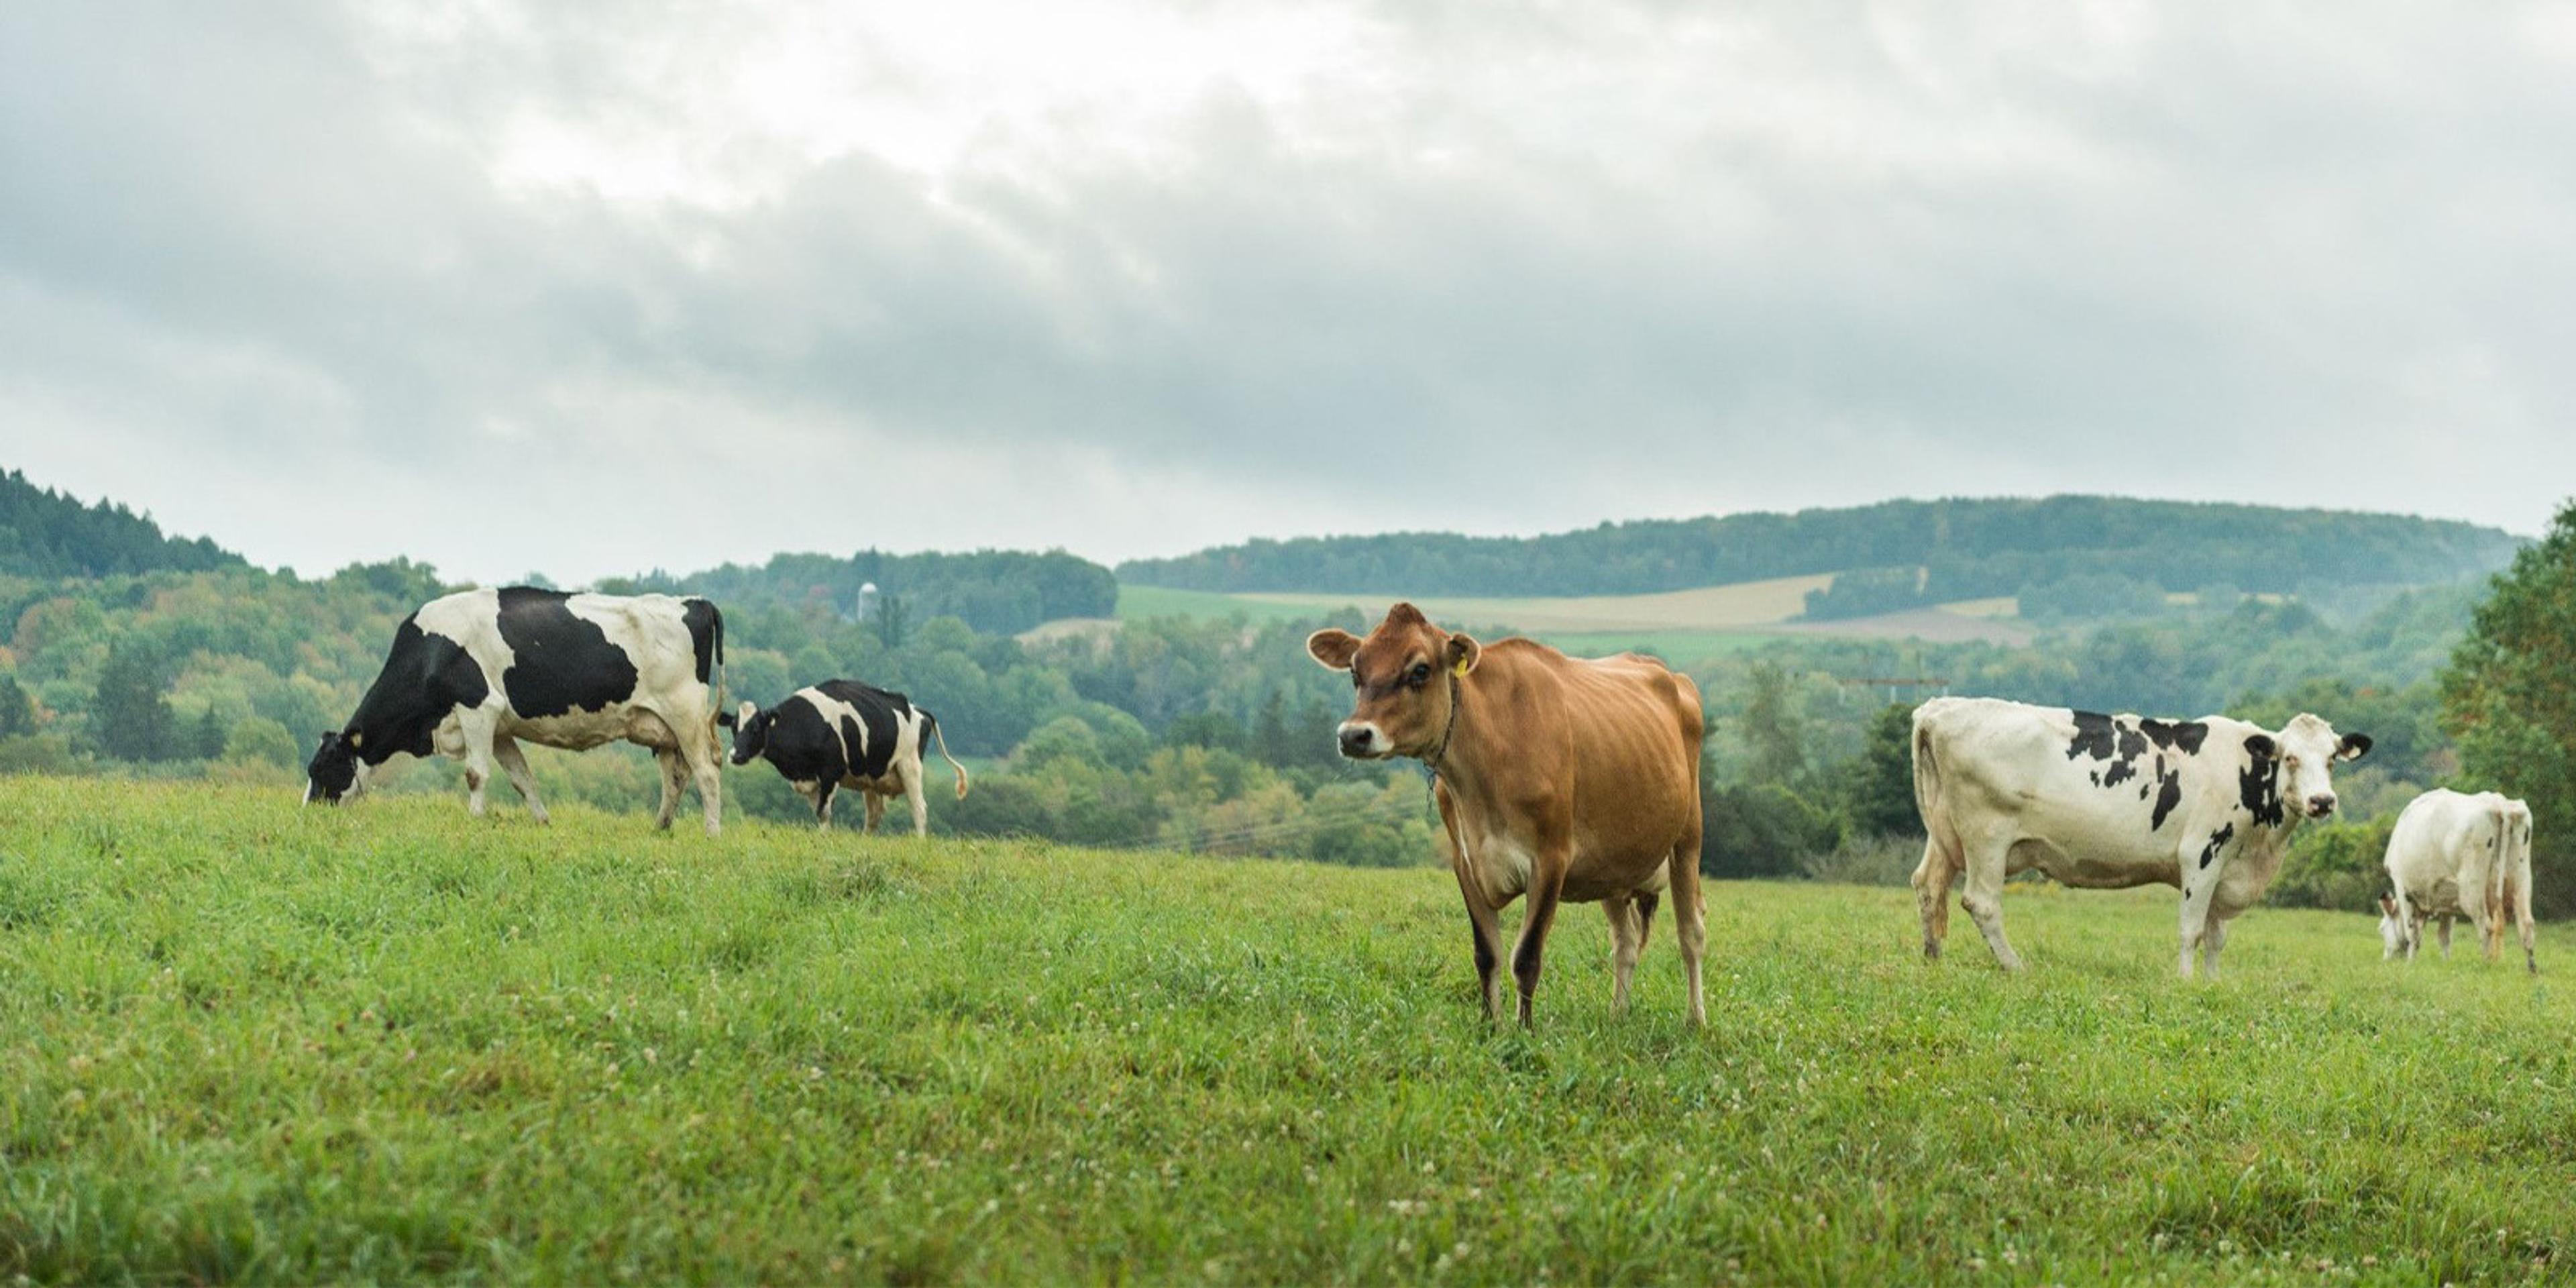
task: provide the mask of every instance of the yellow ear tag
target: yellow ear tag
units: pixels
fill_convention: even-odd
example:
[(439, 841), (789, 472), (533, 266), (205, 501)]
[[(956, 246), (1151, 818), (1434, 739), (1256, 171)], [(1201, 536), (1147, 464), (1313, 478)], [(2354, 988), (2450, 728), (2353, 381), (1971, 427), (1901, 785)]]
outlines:
[(1461, 658), (1452, 668), (1455, 675), (1462, 678), (1469, 673), (1470, 666), (1469, 659)]

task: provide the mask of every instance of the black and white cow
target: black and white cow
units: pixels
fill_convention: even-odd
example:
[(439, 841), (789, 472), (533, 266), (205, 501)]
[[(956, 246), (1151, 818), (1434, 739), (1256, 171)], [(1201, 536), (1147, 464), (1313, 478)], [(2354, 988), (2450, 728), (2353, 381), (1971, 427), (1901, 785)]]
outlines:
[(470, 813), (485, 813), (485, 787), (496, 760), (541, 823), (547, 818), (518, 741), (581, 751), (622, 739), (653, 749), (663, 778), (658, 826), (669, 827), (685, 784), (695, 779), (709, 837), (720, 833), (720, 670), (723, 658), (723, 622), (708, 600), (657, 595), (626, 597), (513, 587), (467, 591), (433, 600), (402, 621), (384, 666), (345, 728), (325, 733), (308, 769), (307, 799), (333, 803), (362, 791), (394, 757), (440, 754), (464, 760)]
[(927, 816), (922, 769), (924, 740), (936, 740), (940, 753), (956, 772), (956, 798), (963, 800), (968, 790), (967, 771), (947, 751), (935, 717), (900, 695), (848, 680), (831, 680), (800, 690), (767, 711), (747, 701), (726, 722), (734, 726), (733, 764), (743, 765), (765, 757), (814, 808), (819, 824), (828, 828), (834, 792), (843, 786), (861, 791), (865, 797), (866, 831), (877, 829), (889, 799), (900, 794), (909, 800), (916, 835), (926, 835)]
[(2304, 817), (2325, 818), (2337, 807), (2330, 767), (2366, 754), (2372, 740), (2360, 734), (2341, 735), (2315, 714), (2299, 714), (2277, 733), (2224, 717), (2179, 722), (2037, 707), (1997, 700), (1940, 698), (1923, 704), (1914, 715), (1912, 749), (1915, 794), (1929, 838), (1915, 877), (1926, 957), (1937, 957), (1947, 922), (1946, 896), (1955, 880), (1966, 878), (1961, 901), (2005, 970), (2021, 963), (2004, 936), (1999, 899), (2007, 875), (2035, 869), (2063, 884), (2081, 888), (2125, 888), (2158, 882), (2180, 888), (2180, 971), (2188, 979), (2200, 949), (2214, 978), (2228, 921), (2257, 902), (2279, 869), (2286, 839)]

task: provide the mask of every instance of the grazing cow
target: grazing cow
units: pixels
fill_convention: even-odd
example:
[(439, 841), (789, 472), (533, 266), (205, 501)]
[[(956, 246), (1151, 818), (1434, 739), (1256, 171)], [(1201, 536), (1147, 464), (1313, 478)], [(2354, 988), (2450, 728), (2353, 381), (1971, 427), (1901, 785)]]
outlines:
[(875, 831), (892, 796), (908, 798), (916, 836), (926, 835), (927, 821), (922, 760), (924, 741), (933, 739), (955, 773), (957, 800), (968, 793), (968, 772), (947, 751), (935, 716), (900, 695), (848, 680), (832, 680), (800, 690), (767, 711), (747, 701), (723, 721), (734, 727), (733, 764), (740, 766), (765, 757), (813, 807), (820, 826), (828, 827), (835, 790), (844, 786), (864, 793), (866, 831)]
[(712, 602), (661, 595), (626, 597), (513, 587), (460, 592), (429, 602), (401, 622), (385, 664), (344, 729), (326, 732), (308, 767), (307, 799), (333, 803), (364, 790), (393, 757), (442, 754), (464, 760), (470, 813), (485, 813), (484, 789), (496, 760), (540, 823), (547, 819), (518, 741), (580, 751), (621, 739), (652, 748), (661, 769), (660, 827), (669, 827), (685, 782), (695, 779), (708, 836), (719, 835), (721, 745), (715, 732), (723, 654), (723, 619)]
[(2531, 908), (2530, 811), (2525, 803), (2491, 792), (2472, 795), (2439, 788), (2419, 796), (2400, 814), (2384, 859), (2393, 890), (2381, 898), (2384, 959), (2402, 953), (2411, 960), (2420, 949), (2423, 924), (2428, 917), (2439, 917), (2439, 946), (2447, 959), (2454, 917), (2464, 918), (2480, 930), (2487, 960), (2499, 958), (2507, 922), (2517, 924), (2529, 971), (2536, 972), (2534, 915)]
[(1445, 848), (1468, 910), (1486, 1015), (1498, 1015), (1499, 910), (1524, 893), (1530, 898), (1511, 961), (1522, 1024), (1529, 1024), (1547, 936), (1561, 901), (1603, 902), (1614, 941), (1614, 1007), (1626, 1008), (1633, 972), (1660, 899), (1669, 891), (1686, 976), (1689, 1020), (1705, 1023), (1702, 989), (1703, 911), (1699, 890), (1701, 709), (1696, 685), (1651, 658), (1632, 654), (1597, 660), (1574, 659), (1537, 642), (1511, 637), (1484, 648), (1468, 635), (1443, 632), (1409, 604), (1398, 603), (1365, 640), (1335, 628), (1314, 633), (1306, 645), (1319, 664), (1351, 674), (1356, 708), (1337, 730), (1341, 754), (1356, 759), (1415, 758), (1432, 770)]
[(1955, 880), (1966, 878), (1961, 901), (2006, 971), (2022, 965), (2004, 935), (1999, 898), (2007, 875), (2035, 869), (2070, 887), (2108, 889), (2159, 883), (2180, 888), (2180, 972), (2192, 977), (2195, 950), (2205, 950), (2207, 971), (2214, 979), (2228, 921), (2256, 902), (2277, 872), (2288, 835), (2303, 818), (2325, 818), (2336, 808), (2330, 766), (2365, 755), (2372, 740), (2360, 734), (2340, 735), (2320, 717), (2301, 713), (2277, 733), (2224, 717), (2178, 722), (2038, 707), (1990, 699), (1938, 698), (1914, 713), (1912, 749), (1915, 795), (1929, 838), (1915, 877), (1926, 958), (1937, 958), (1947, 926), (1947, 894)]

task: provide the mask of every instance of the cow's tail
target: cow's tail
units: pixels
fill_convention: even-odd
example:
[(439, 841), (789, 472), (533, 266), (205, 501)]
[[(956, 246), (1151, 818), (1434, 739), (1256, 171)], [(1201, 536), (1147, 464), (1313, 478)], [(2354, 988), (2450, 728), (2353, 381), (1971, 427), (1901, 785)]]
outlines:
[(926, 731), (937, 746), (940, 755), (951, 765), (956, 777), (956, 800), (966, 799), (969, 787), (969, 776), (966, 767), (951, 755), (945, 745), (944, 734), (934, 716), (924, 709), (920, 714)]
[(1911, 880), (1916, 890), (1926, 958), (1937, 958), (1947, 929), (1949, 892), (1964, 867), (1964, 851), (1947, 809), (1940, 761), (1933, 729), (1927, 724), (1924, 711), (1918, 708), (1914, 717), (1911, 744), (1912, 782), (1919, 814), (1927, 835), (1924, 855)]
[(720, 714), (729, 710), (729, 698), (726, 667), (724, 635), (724, 620), (720, 609), (710, 602), (710, 607), (713, 617), (711, 634), (715, 686), (713, 709)]

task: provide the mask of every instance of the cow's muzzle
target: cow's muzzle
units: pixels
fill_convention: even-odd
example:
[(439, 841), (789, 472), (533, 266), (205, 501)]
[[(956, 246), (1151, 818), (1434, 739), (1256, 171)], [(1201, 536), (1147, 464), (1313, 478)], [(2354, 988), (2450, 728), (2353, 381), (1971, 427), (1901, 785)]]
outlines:
[(2325, 819), (2333, 814), (2337, 806), (2337, 798), (2331, 795), (2317, 795), (2309, 798), (2306, 811), (2311, 819)]
[(1340, 754), (1350, 759), (1377, 759), (1389, 754), (1391, 748), (1376, 724), (1367, 722), (1345, 722), (1337, 728), (1337, 738)]

